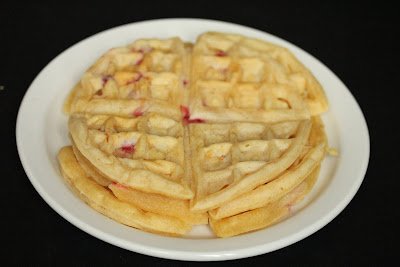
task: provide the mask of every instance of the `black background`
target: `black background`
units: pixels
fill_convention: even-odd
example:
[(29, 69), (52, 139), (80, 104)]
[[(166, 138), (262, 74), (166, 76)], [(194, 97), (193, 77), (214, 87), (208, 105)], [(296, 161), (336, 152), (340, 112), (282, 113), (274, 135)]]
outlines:
[(45, 3), (0, 2), (0, 84), (5, 87), (0, 92), (1, 157), (0, 166), (2, 183), (1, 204), (1, 259), (3, 264), (66, 265), (133, 265), (139, 262), (150, 264), (171, 265), (184, 263), (178, 261), (166, 260), (142, 255), (113, 246), (83, 232), (65, 220), (48, 206), (35, 190), (24, 172), (17, 153), (15, 137), (15, 123), (19, 105), (30, 83), (45, 65), (61, 52), (79, 41), (100, 31), (128, 23), (150, 19), (180, 17), (205, 18), (227, 21), (252, 27), (275, 35), (295, 44), (319, 59), (345, 83), (361, 106), (368, 124), (371, 141), (371, 153), (369, 167), (362, 186), (352, 201), (341, 214), (325, 227), (308, 238), (280, 250), (263, 255), (229, 262), (233, 264), (350, 265), (357, 263), (369, 265), (387, 263), (394, 258), (397, 236), (394, 232), (398, 216), (398, 203), (396, 185), (399, 155), (398, 101), (396, 97), (399, 86), (399, 28), (398, 11), (392, 6), (364, 1), (357, 5), (343, 5), (333, 2), (327, 4), (298, 2), (242, 1), (225, 2), (221, 1), (161, 1), (98, 1), (90, 3), (81, 1)]

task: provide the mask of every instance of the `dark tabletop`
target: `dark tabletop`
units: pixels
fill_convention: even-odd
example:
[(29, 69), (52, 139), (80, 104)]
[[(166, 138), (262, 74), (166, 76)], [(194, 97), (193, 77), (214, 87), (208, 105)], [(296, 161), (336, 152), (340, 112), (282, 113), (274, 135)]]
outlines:
[(100, 31), (124, 24), (151, 19), (181, 17), (204, 18), (227, 21), (252, 27), (276, 35), (304, 49), (324, 63), (346, 84), (360, 105), (367, 120), (371, 141), (371, 153), (369, 167), (363, 183), (353, 200), (335, 219), (322, 229), (301, 241), (276, 251), (259, 256), (228, 262), (235, 264), (333, 265), (378, 264), (389, 262), (394, 256), (397, 237), (393, 232), (396, 228), (398, 215), (396, 184), (399, 157), (398, 152), (398, 101), (395, 94), (399, 89), (399, 46), (396, 38), (400, 37), (398, 14), (395, 7), (384, 4), (365, 4), (372, 2), (366, 1), (358, 5), (340, 5), (335, 2), (328, 4), (306, 4), (299, 0), (295, 6), (285, 1), (273, 3), (266, 1), (233, 1), (227, 6), (218, 1), (184, 1), (179, 5), (171, 1), (98, 1), (91, 3), (81, 1), (50, 4), (35, 1), (31, 3), (7, 2), (1, 1), (0, 6), (0, 62), (1, 158), (1, 177), (4, 182), (1, 197), (1, 220), (2, 242), (1, 259), (3, 264), (66, 265), (133, 265), (140, 261), (150, 264), (175, 265), (183, 262), (161, 259), (131, 252), (106, 243), (78, 229), (52, 210), (33, 188), (21, 165), (16, 147), (15, 134), (16, 117), (21, 100), (33, 79), (50, 60), (75, 43)]

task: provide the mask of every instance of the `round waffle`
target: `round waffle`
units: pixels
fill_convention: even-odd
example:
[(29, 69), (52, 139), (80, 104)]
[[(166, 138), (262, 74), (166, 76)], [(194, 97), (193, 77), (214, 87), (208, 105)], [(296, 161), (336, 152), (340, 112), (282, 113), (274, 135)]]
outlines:
[(70, 115), (68, 126), (72, 147), (61, 148), (59, 156), (62, 174), (85, 202), (110, 218), (130, 226), (152, 232), (175, 236), (187, 233), (193, 225), (210, 224), (218, 237), (228, 237), (267, 227), (281, 218), (310, 191), (318, 176), (321, 163), (327, 151), (327, 140), (322, 122), (318, 115), (328, 110), (328, 102), (321, 86), (312, 74), (285, 48), (262, 41), (234, 34), (210, 32), (200, 35), (195, 44), (185, 43), (178, 38), (138, 40), (128, 46), (110, 49), (84, 73), (81, 80), (72, 90), (64, 105), (64, 112)]

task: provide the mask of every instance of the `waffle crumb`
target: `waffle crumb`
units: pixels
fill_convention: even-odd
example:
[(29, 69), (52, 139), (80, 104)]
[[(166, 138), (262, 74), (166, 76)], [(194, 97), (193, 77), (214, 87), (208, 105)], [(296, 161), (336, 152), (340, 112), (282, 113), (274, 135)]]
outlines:
[(327, 151), (330, 156), (339, 156), (339, 153), (337, 149), (332, 147), (328, 147), (330, 148), (327, 148)]

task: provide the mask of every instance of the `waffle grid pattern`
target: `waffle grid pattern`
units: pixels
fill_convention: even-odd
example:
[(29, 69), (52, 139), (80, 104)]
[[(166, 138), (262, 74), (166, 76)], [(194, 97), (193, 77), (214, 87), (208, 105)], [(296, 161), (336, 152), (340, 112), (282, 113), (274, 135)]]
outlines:
[(153, 172), (161, 174), (166, 178), (173, 180), (179, 180), (184, 174), (184, 149), (183, 142), (184, 130), (182, 124), (171, 119), (166, 118), (156, 114), (150, 114), (134, 118), (126, 118), (100, 115), (92, 117), (88, 120), (89, 132), (90, 139), (93, 140), (95, 146), (98, 146), (104, 153), (111, 154), (121, 159), (123, 163), (130, 166), (132, 170), (139, 169), (146, 169)]
[[(207, 33), (200, 36), (193, 49), (193, 68), (191, 74), (192, 83), (190, 108), (194, 118), (202, 117), (206, 120), (218, 122), (223, 122), (221, 117), (225, 114), (235, 120), (247, 120), (252, 117), (256, 121), (265, 121), (267, 113), (273, 111), (280, 112), (297, 111), (287, 114), (283, 120), (288, 120), (304, 119), (309, 117), (308, 110), (303, 100), (311, 106), (317, 106), (316, 102), (327, 102), (321, 87), (308, 71), (287, 49), (265, 42), (232, 34)], [(326, 110), (318, 110), (311, 109), (311, 113), (321, 113)], [(256, 115), (263, 112), (263, 115)]]
[[(194, 167), (194, 175), (197, 176), (197, 196), (200, 197), (215, 193), (237, 180), (260, 169), (269, 161), (279, 158), (288, 148), (292, 142), (289, 137), (293, 136), (296, 132), (297, 128), (292, 126), (298, 125), (298, 122), (293, 122), (291, 127), (292, 131), (284, 133), (276, 131), (280, 126), (277, 124), (275, 131), (272, 130), (274, 127), (266, 124), (244, 123), (220, 124), (194, 124), (189, 126), (191, 135), (192, 151), (196, 162), (203, 162), (202, 167), (198, 166)], [(283, 139), (276, 139), (279, 137), (286, 137)]]

